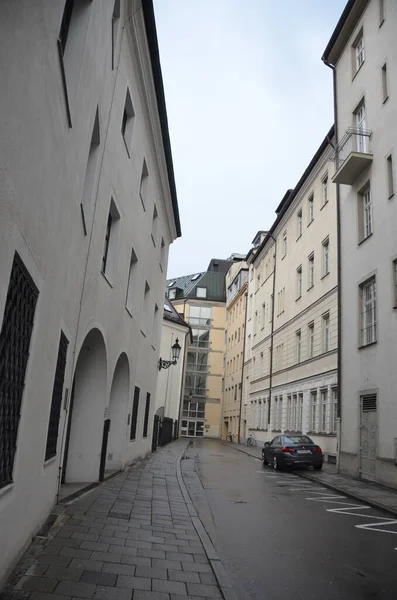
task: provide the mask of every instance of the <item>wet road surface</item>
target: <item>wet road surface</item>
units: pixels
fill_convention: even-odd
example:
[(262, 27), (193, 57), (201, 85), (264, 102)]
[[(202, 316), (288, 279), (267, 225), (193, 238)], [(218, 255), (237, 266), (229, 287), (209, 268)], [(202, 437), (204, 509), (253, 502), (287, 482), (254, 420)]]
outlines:
[(389, 515), (288, 472), (276, 472), (269, 467), (264, 467), (260, 461), (212, 440), (196, 440), (187, 453), (187, 460), (183, 461), (183, 475), (193, 501), (241, 600), (397, 600), (397, 520)]

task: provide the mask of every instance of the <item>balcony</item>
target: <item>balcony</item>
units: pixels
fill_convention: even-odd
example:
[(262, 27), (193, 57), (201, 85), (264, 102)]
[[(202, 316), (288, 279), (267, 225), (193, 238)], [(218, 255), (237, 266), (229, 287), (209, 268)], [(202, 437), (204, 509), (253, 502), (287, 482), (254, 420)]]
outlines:
[(333, 183), (352, 185), (357, 178), (372, 162), (373, 156), (369, 146), (370, 138), (372, 132), (369, 130), (353, 128), (349, 128), (338, 145), (335, 151), (336, 172), (332, 179)]

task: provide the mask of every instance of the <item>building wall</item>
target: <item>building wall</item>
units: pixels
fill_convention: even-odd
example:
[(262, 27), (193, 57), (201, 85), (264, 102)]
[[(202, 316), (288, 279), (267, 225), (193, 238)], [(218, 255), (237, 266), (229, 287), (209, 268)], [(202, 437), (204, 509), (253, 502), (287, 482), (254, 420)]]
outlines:
[[(334, 425), (335, 393), (337, 382), (337, 273), (336, 206), (335, 186), (329, 181), (334, 168), (330, 158), (332, 148), (328, 146), (313, 168), (273, 233), (274, 240), (270, 237), (264, 248), (251, 259), (248, 289), (247, 330), (243, 396), (246, 409), (244, 420), (260, 442), (272, 439), (277, 431), (294, 431), (309, 432), (326, 453), (336, 456), (336, 429)], [(318, 399), (322, 390), (327, 391), (326, 423), (324, 428), (318, 416), (314, 430), (311, 421), (311, 391), (317, 391)], [(302, 397), (301, 419), (288, 417), (288, 402), (291, 398), (291, 414), (295, 395), (297, 400)], [(314, 252), (314, 286), (309, 286), (309, 258)], [(328, 274), (323, 267), (323, 244), (328, 242)], [(328, 193), (326, 203), (323, 197), (323, 180), (328, 173)], [(326, 316), (328, 316), (329, 334), (327, 347), (324, 343)], [(309, 218), (309, 200), (313, 197), (313, 219)], [(302, 283), (298, 292), (298, 268), (302, 268)], [(309, 325), (314, 325), (313, 345), (310, 341)], [(278, 415), (276, 407), (282, 397), (282, 411)], [(298, 356), (297, 332), (300, 332), (300, 351)], [(276, 280), (273, 286), (274, 264), (276, 262)], [(271, 384), (271, 402), (269, 407), (269, 388)], [(270, 378), (272, 350), (272, 382)], [(298, 214), (303, 215), (299, 226)], [(273, 314), (273, 292), (275, 297)]]
[[(64, 406), (69, 409), (73, 381), (76, 377), (74, 412), (70, 439), (67, 481), (77, 480), (84, 471), (97, 481), (104, 417), (117, 407), (118, 436), (117, 469), (150, 451), (151, 426), (148, 438), (142, 438), (146, 392), (155, 397), (161, 321), (154, 322), (155, 303), (162, 312), (168, 246), (176, 235), (158, 117), (154, 109), (156, 102), (142, 12), (136, 4), (134, 18), (125, 24), (132, 11), (132, 3), (124, 2), (115, 49), (115, 64), (112, 70), (111, 26), (113, 5), (105, 0), (86, 4), (78, 27), (70, 33), (69, 49), (78, 54), (71, 71), (66, 72), (72, 124), (69, 128), (57, 43), (64, 4), (62, 0), (15, 3), (7, 0), (0, 7), (0, 54), (11, 58), (0, 65), (0, 78), (8, 83), (0, 91), (1, 130), (0, 141), (3, 167), (0, 177), (0, 323), (1, 327), (14, 254), (18, 253), (39, 291), (24, 386), (12, 483), (0, 491), (0, 581), (7, 573), (46, 518), (57, 498), (59, 469), (70, 410), (61, 409), (56, 456), (44, 462), (47, 433), (60, 334), (62, 329), (69, 341), (64, 386)], [(113, 269), (105, 276), (100, 272), (106, 227), (111, 197), (120, 213), (112, 251)], [(87, 160), (97, 108), (100, 136), (91, 194), (83, 198)], [(120, 131), (127, 85), (133, 101), (135, 116), (130, 158)], [(132, 244), (138, 259), (134, 276), (134, 302), (129, 313), (125, 306)], [(136, 440), (129, 441), (132, 400), (135, 384), (141, 388)], [(138, 195), (144, 156), (150, 173), (145, 211)], [(89, 433), (86, 446), (78, 428), (76, 416), (92, 407)], [(158, 228), (154, 246), (151, 237), (154, 200), (158, 210)], [(74, 457), (82, 451), (84, 470), (72, 469)], [(150, 286), (147, 314), (142, 306), (146, 279)], [(101, 382), (96, 401), (87, 376)], [(85, 235), (80, 204), (84, 200), (87, 235)], [(87, 406), (79, 402), (85, 389)]]
[[(353, 125), (354, 111), (363, 98), (367, 117), (367, 127), (372, 133), (369, 142), (369, 150), (373, 156), (372, 164), (350, 185), (340, 185), (342, 280), (341, 288), (342, 322), (343, 332), (341, 354), (342, 416), (340, 468), (354, 475), (361, 473), (360, 448), (364, 444), (360, 437), (360, 395), (373, 391), (377, 394), (376, 428), (373, 432), (376, 458), (371, 474), (364, 469), (362, 475), (397, 487), (397, 476), (395, 468), (397, 428), (397, 409), (395, 401), (396, 376), (395, 371), (394, 350), (397, 331), (395, 285), (392, 261), (397, 257), (396, 240), (397, 227), (395, 196), (389, 198), (386, 158), (392, 152), (394, 182), (396, 177), (396, 108), (395, 91), (397, 87), (397, 44), (395, 34), (397, 23), (397, 6), (395, 2), (385, 2), (385, 20), (380, 27), (378, 2), (371, 1), (353, 31), (336, 65), (337, 113), (338, 138), (341, 139), (347, 129)], [(376, 279), (376, 344), (362, 348), (360, 337), (360, 312), (359, 285), (373, 275)], [(359, 191), (370, 182), (372, 201), (373, 234), (360, 244), (359, 235)], [(362, 28), (366, 61), (353, 77), (352, 44)], [(382, 87), (382, 67), (386, 62), (389, 98), (384, 102)]]

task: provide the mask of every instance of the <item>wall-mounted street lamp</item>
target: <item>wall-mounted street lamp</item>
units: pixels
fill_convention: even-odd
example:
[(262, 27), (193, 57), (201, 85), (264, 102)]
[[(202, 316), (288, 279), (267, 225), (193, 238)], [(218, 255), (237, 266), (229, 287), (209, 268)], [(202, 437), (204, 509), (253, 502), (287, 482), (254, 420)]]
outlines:
[(180, 355), (181, 347), (179, 344), (179, 341), (177, 337), (175, 342), (171, 348), (172, 352), (172, 359), (173, 360), (169, 361), (164, 360), (160, 357), (158, 365), (158, 370), (164, 369), (168, 369), (171, 365), (176, 365)]

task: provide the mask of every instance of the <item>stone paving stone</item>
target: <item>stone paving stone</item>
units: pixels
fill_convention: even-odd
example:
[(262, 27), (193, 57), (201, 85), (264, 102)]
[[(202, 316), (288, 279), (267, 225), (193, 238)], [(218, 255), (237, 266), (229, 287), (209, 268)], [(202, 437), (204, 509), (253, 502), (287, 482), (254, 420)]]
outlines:
[(202, 597), (195, 596), (187, 595), (189, 596), (183, 595), (184, 596), (180, 595), (171, 594), (170, 599), (171, 600), (206, 600)]
[(198, 573), (188, 571), (174, 570), (169, 570), (168, 573), (169, 580), (193, 583), (201, 583)]
[(152, 590), (154, 591), (171, 593), (180, 594), (186, 594), (186, 586), (184, 582), (169, 581), (154, 579), (152, 581)]
[(193, 563), (193, 556), (192, 554), (177, 552), (166, 552), (166, 559), (169, 560), (186, 561), (192, 561)]
[(131, 565), (142, 566), (151, 566), (152, 560), (151, 558), (137, 556), (131, 555), (122, 555), (121, 562), (121, 564)]
[(94, 596), (94, 600), (131, 600), (132, 596), (131, 589), (124, 589), (116, 587), (97, 586)]
[(205, 551), (204, 548), (193, 548), (189, 546), (188, 547), (184, 546), (179, 546), (178, 552), (179, 551), (180, 552), (194, 555), (194, 557), (197, 555), (205, 555)]
[(167, 569), (164, 568), (148, 567), (137, 566), (136, 569), (135, 575), (139, 577), (143, 577), (161, 579), (167, 579), (168, 575), (167, 573)]
[(81, 544), (80, 548), (89, 550), (94, 551), (101, 551), (105, 552), (108, 551), (110, 543), (103, 543), (87, 541), (83, 541)]
[(175, 545), (171, 544), (161, 544), (153, 543), (152, 546), (152, 550), (160, 550), (174, 552), (179, 552), (179, 547)]
[(64, 547), (66, 548), (62, 548), (59, 554), (61, 556), (65, 556), (75, 558), (89, 559), (92, 555), (92, 551), (90, 550), (85, 550), (78, 548), (74, 548)]
[(61, 581), (58, 585), (56, 589), (56, 593), (73, 596), (77, 596), (81, 598), (92, 598), (95, 592), (96, 587), (94, 584), (77, 582)]
[(187, 584), (188, 594), (203, 596), (207, 598), (222, 598), (222, 594), (217, 586), (208, 585), (204, 584), (199, 584), (189, 583)]
[(164, 551), (156, 550), (138, 549), (138, 556), (157, 559), (164, 559), (166, 558), (166, 554)]
[(135, 566), (133, 565), (122, 564), (110, 563), (105, 563), (102, 570), (103, 574), (123, 575), (134, 576), (135, 572)]
[(36, 591), (49, 592), (53, 592), (59, 580), (49, 577), (32, 577), (26, 576), (21, 578), (15, 588), (19, 590)]
[(199, 575), (201, 583), (206, 584), (213, 585), (217, 585), (217, 581), (215, 575), (212, 573), (200, 573)]
[(117, 575), (105, 572), (89, 571), (84, 571), (80, 580), (81, 582), (90, 583), (95, 585), (99, 585), (112, 587), (115, 586)]
[(150, 533), (141, 532), (136, 535), (140, 536), (137, 538), (142, 541), (145, 541), (154, 543), (158, 543), (160, 544), (165, 542), (165, 538), (163, 537), (159, 537), (151, 535), (150, 534)]
[(84, 541), (89, 541), (94, 542), (98, 541), (98, 534), (88, 533), (83, 534), (81, 533), (75, 532), (71, 534), (71, 538), (74, 539)]
[(30, 566), (25, 575), (26, 576), (39, 576), (37, 577), (43, 576), (50, 567), (47, 565), (34, 564)]
[(132, 576), (118, 575), (116, 584), (117, 588), (123, 588), (145, 590), (151, 590), (151, 579), (149, 578), (136, 577)]
[(47, 554), (43, 554), (38, 556), (37, 560), (38, 564), (44, 564), (49, 566), (53, 565), (60, 566), (68, 566), (72, 559), (71, 557), (65, 556)]
[(154, 568), (169, 569), (178, 570), (182, 570), (182, 563), (179, 561), (175, 561), (159, 559), (153, 559), (152, 561), (152, 565)]
[(55, 578), (59, 580), (64, 579), (70, 581), (79, 581), (83, 573), (83, 569), (75, 569), (68, 567), (50, 566), (46, 572), (46, 576)]
[(126, 539), (125, 547), (145, 549), (149, 550), (153, 548), (151, 542), (143, 541), (140, 540)]
[(196, 563), (207, 564), (209, 562), (206, 555), (198, 554), (194, 554), (190, 556), (193, 556), (194, 560)]
[(90, 559), (84, 559), (76, 558), (71, 561), (69, 566), (76, 569), (94, 571), (101, 571), (104, 563), (101, 561)]
[(29, 596), (29, 600), (72, 600), (72, 597), (68, 595), (64, 595), (56, 594), (41, 592), (34, 592)]
[(123, 546), (125, 545), (125, 538), (118, 538), (110, 536), (99, 536), (98, 542), (110, 545), (114, 545)]
[(189, 562), (182, 562), (182, 566), (183, 570), (187, 571), (191, 571), (201, 573), (212, 573), (212, 569), (209, 563), (207, 564), (201, 564)]
[[(120, 553), (110, 552), (93, 552), (91, 557), (93, 561), (94, 560), (106, 562), (110, 562), (119, 563), (121, 562), (121, 555)], [(118, 548), (120, 547), (115, 547)]]

